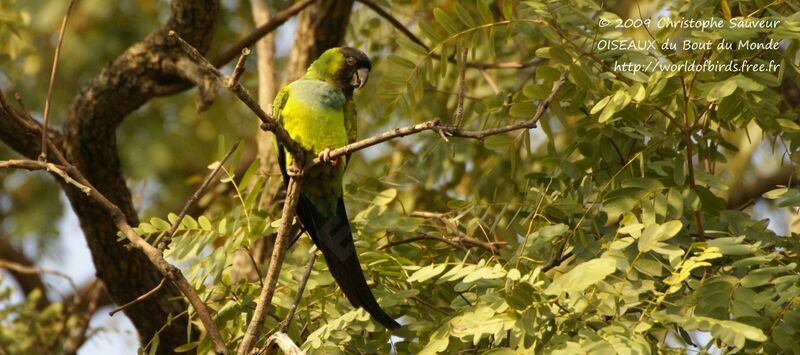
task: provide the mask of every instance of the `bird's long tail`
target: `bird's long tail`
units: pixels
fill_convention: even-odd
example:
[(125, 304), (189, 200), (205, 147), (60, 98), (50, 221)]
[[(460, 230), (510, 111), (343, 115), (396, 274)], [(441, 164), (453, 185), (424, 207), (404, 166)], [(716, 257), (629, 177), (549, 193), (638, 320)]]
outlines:
[(319, 212), (307, 198), (301, 195), (298, 202), (297, 213), (303, 225), (317, 246), (322, 252), (328, 265), (330, 272), (349, 301), (355, 307), (363, 307), (376, 320), (387, 328), (392, 329), (401, 327), (396, 321), (382, 310), (370, 290), (360, 266), (343, 200), (340, 196), (337, 206), (337, 213), (332, 217), (323, 216)]

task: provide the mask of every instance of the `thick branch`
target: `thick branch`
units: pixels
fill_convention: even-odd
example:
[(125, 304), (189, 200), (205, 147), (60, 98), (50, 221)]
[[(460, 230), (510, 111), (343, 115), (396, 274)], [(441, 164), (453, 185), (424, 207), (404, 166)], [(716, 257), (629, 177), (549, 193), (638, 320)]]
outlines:
[(306, 353), (300, 349), (291, 339), (286, 333), (282, 332), (276, 332), (267, 339), (267, 348), (273, 344), (279, 347), (284, 354), (289, 355), (303, 355)]

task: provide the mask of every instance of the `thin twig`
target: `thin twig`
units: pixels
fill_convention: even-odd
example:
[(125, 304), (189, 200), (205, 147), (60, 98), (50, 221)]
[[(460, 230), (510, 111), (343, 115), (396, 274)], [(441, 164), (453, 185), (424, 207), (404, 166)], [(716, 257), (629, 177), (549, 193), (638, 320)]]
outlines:
[(205, 194), (210, 183), (215, 180), (222, 168), (238, 147), (241, 142), (237, 141), (230, 148), (209, 175), (208, 174), (200, 186), (195, 192), (187, 201), (169, 230), (159, 242), (158, 249), (163, 252), (169, 245), (173, 236), (179, 227), (182, 221), (194, 204)]
[[(302, 175), (295, 175), (290, 178), (287, 189), (287, 195), (284, 203), (281, 222), (279, 226), (267, 274), (257, 301), (256, 309), (244, 335), (243, 339), (237, 351), (239, 355), (248, 355), (258, 337), (258, 333), (262, 326), (265, 315), (276, 289), (278, 278), (282, 265), (289, 239), (289, 233), (292, 228), (292, 221), (295, 215), (295, 211), (299, 198), (299, 186), (302, 182)], [(296, 165), (300, 162), (295, 161), (292, 168), (297, 171), (302, 170)]]
[(110, 312), (109, 311), (109, 316), (113, 316), (117, 313), (139, 302), (143, 301), (157, 292), (162, 288), (166, 281), (166, 277), (164, 277), (157, 286), (156, 286), (148, 292), (125, 304), (116, 308)]
[(461, 66), (459, 76), (459, 90), (457, 100), (457, 104), (455, 114), (455, 120), (454, 127), (460, 127), (462, 122), (464, 110), (465, 84), (466, 62), (467, 62), (468, 48), (462, 48), (461, 62)]
[[(430, 51), (430, 47), (423, 42), (420, 38), (413, 33), (401, 22), (387, 11), (371, 0), (357, 0), (375, 12), (391, 24), (405, 36), (413, 42)], [(501, 62), (495, 63), (473, 62), (465, 62), (467, 67), (483, 70), (486, 69), (522, 69), (534, 66), (544, 62), (543, 58), (537, 57), (530, 61), (526, 62)], [(435, 59), (441, 60), (441, 56), (435, 53), (430, 56)], [(449, 62), (454, 63), (455, 58), (446, 58)]]
[(415, 301), (432, 309), (446, 316), (448, 316), (451, 314), (441, 308), (417, 296), (413, 296), (409, 298)]
[(24, 160), (7, 160), (5, 161), (0, 161), (0, 169), (7, 168), (23, 169), (31, 171), (38, 170), (43, 170), (57, 174), (67, 183), (76, 187), (84, 193), (84, 194), (89, 195), (91, 191), (91, 188), (75, 180), (66, 172), (67, 168), (63, 166), (45, 162), (44, 161)]
[(450, 221), (445, 214), (423, 211), (413, 211), (410, 215), (411, 217), (435, 219), (452, 228), (458, 237), (454, 241), (482, 248), (496, 255), (497, 251), (496, 244), (502, 244), (504, 243), (492, 242), (488, 242), (467, 236), (466, 234), (458, 230), (457, 226)]
[(266, 23), (258, 27), (245, 37), (240, 40), (211, 61), (216, 66), (221, 66), (235, 58), (241, 53), (244, 48), (250, 47), (263, 37), (278, 28), (292, 17), (316, 1), (317, 0), (304, 0), (295, 3), (283, 10), (277, 13)]
[(279, 329), (279, 332), (287, 332), (289, 326), (294, 316), (300, 302), (302, 298), (303, 293), (306, 286), (315, 262), (317, 257), (316, 248), (312, 248), (311, 255), (305, 269), (302, 279), (301, 279), (292, 304), (284, 320), (283, 320)]
[[(83, 314), (78, 317), (76, 324), (72, 330), (74, 332), (65, 343), (64, 354), (70, 355), (75, 354), (92, 335), (88, 330), (92, 316), (100, 305), (100, 300), (105, 291), (104, 287), (90, 287), (90, 294), (86, 295), (89, 299)], [(74, 300), (76, 307), (81, 300), (77, 298)], [(95, 283), (99, 283), (101, 280), (95, 280)], [(68, 329), (71, 327), (64, 327)]]
[(229, 88), (235, 85), (239, 80), (245, 69), (245, 64), (247, 57), (251, 54), (251, 50), (248, 48), (243, 48), (242, 51), (231, 75), (226, 81), (225, 86)]
[(50, 108), (52, 99), (53, 90), (57, 72), (61, 49), (66, 28), (75, 0), (70, 0), (67, 6), (66, 12), (62, 20), (61, 26), (59, 30), (58, 39), (55, 51), (47, 95), (45, 102), (43, 124), (44, 128), (41, 133), (41, 151), (39, 159), (43, 161), (47, 161), (47, 138)]
[(46, 268), (41, 267), (29, 266), (14, 262), (2, 259), (0, 259), (0, 269), (5, 269), (16, 272), (22, 274), (30, 274), (30, 275), (47, 273), (52, 274), (58, 276), (67, 280), (73, 290), (73, 291), (77, 292), (78, 288), (70, 276), (58, 270)]

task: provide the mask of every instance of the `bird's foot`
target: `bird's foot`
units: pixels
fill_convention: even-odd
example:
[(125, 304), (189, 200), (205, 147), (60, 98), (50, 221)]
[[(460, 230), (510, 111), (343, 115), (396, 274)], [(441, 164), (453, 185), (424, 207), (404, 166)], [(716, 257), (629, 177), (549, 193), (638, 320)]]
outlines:
[(331, 149), (329, 148), (325, 148), (318, 156), (319, 160), (326, 164), (331, 163), (330, 152), (331, 154)]
[(331, 157), (331, 151), (333, 151), (329, 148), (325, 148), (318, 156), (321, 162), (335, 166), (337, 166), (340, 162), (340, 157), (332, 158)]
[(292, 165), (288, 167), (286, 172), (288, 176), (294, 178), (302, 176), (302, 174), (303, 174), (301, 169), (299, 169), (293, 165)]

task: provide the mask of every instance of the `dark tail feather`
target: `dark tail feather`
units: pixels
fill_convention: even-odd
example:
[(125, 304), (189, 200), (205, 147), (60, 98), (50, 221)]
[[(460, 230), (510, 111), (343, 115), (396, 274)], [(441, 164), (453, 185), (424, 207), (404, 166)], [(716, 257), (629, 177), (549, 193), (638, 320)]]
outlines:
[(355, 307), (363, 307), (376, 320), (388, 329), (399, 329), (400, 325), (395, 320), (384, 312), (373, 296), (366, 281), (357, 256), (349, 223), (342, 198), (339, 198), (336, 217), (328, 218), (322, 216), (311, 203), (308, 199), (301, 195), (297, 209), (298, 217), (316, 245), (322, 252), (329, 267), (330, 272), (349, 301)]

